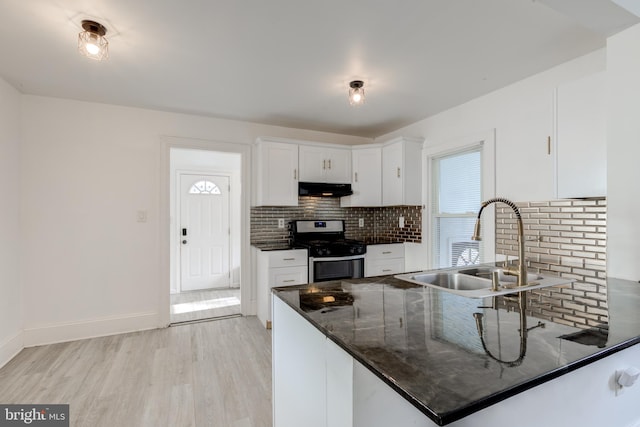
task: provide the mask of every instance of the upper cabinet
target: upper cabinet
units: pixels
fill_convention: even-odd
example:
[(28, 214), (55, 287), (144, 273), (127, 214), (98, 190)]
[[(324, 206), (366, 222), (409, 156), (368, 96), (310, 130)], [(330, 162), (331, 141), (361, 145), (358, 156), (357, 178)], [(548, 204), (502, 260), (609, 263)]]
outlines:
[(501, 117), (502, 125), (497, 131), (497, 155), (496, 162), (497, 194), (515, 201), (544, 201), (559, 198), (581, 198), (606, 196), (606, 184), (605, 100), (604, 96), (605, 74), (601, 72), (561, 85), (552, 92), (527, 93), (520, 105), (515, 105)]
[(378, 145), (374, 146), (368, 145), (363, 146), (354, 146), (351, 153), (352, 161), (352, 185), (353, 195), (341, 198), (341, 206), (346, 207), (379, 207), (382, 203), (382, 148)]
[(272, 141), (260, 138), (255, 145), (254, 168), (256, 180), (255, 205), (260, 206), (298, 206), (298, 145)]
[(382, 206), (406, 205), (422, 205), (422, 148), (423, 140), (404, 138), (395, 139), (385, 144), (382, 148)]
[(556, 125), (557, 145), (556, 149), (557, 163), (557, 198), (578, 198), (606, 196), (606, 157), (605, 94), (605, 73), (601, 72), (580, 79), (558, 87), (556, 97), (557, 107)]
[(346, 183), (351, 183), (351, 147), (339, 148), (325, 146), (307, 145), (299, 145), (299, 152), (300, 181), (307, 182)]

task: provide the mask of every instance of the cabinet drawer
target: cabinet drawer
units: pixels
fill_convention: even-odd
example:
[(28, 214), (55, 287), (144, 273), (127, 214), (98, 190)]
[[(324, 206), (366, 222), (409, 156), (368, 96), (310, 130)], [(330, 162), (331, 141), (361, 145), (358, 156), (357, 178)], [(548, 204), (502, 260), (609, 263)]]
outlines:
[(301, 267), (293, 267), (271, 268), (269, 274), (269, 283), (270, 287), (286, 286), (291, 285), (306, 284), (308, 280), (308, 271), (306, 265)]
[(368, 277), (395, 274), (404, 273), (404, 258), (394, 258), (396, 259), (380, 260), (375, 260), (369, 262), (365, 261), (365, 276)]
[(274, 268), (294, 266), (308, 266), (308, 254), (306, 249), (296, 249), (294, 250), (273, 251), (269, 252), (269, 267)]
[(397, 244), (392, 244), (370, 245), (367, 246), (366, 259), (384, 259), (404, 257), (404, 246), (401, 242)]

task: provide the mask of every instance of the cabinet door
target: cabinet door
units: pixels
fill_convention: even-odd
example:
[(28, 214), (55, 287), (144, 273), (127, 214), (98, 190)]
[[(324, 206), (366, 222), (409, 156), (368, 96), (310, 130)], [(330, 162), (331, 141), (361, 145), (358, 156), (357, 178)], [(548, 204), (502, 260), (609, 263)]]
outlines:
[(351, 183), (351, 151), (346, 149), (341, 149), (325, 148), (324, 162), (326, 163), (325, 176), (325, 182), (334, 183)]
[(351, 197), (351, 206), (381, 206), (382, 200), (382, 152), (380, 147), (354, 150), (352, 154), (353, 173), (352, 188), (354, 193)]
[(258, 147), (258, 168), (259, 172), (257, 186), (257, 204), (261, 206), (298, 206), (298, 146), (293, 144), (269, 142), (261, 142)]
[(270, 287), (289, 286), (289, 285), (306, 284), (308, 279), (308, 270), (306, 266), (300, 266), (294, 267), (271, 268), (269, 274), (269, 283)]
[(385, 259), (379, 260), (365, 261), (365, 277), (369, 277), (385, 275), (396, 274), (404, 273), (404, 258), (393, 258), (391, 259)]
[(605, 73), (598, 73), (564, 85), (557, 88), (557, 116), (556, 120), (557, 142), (557, 198), (576, 198), (606, 196), (606, 163), (605, 92)]
[(324, 147), (300, 145), (299, 150), (300, 182), (325, 182), (325, 176), (327, 165), (327, 161), (324, 155)]
[[(552, 134), (553, 126), (553, 93), (543, 91), (539, 93), (531, 93), (523, 96), (521, 104), (515, 105), (501, 118), (502, 126), (496, 131), (496, 194), (514, 201), (541, 201), (550, 200), (555, 197), (555, 173), (553, 147), (549, 150), (548, 139)], [(551, 146), (556, 143), (551, 139)]]
[(402, 143), (395, 143), (382, 148), (382, 202), (383, 206), (403, 205), (403, 173), (402, 169), (403, 165), (403, 147)]

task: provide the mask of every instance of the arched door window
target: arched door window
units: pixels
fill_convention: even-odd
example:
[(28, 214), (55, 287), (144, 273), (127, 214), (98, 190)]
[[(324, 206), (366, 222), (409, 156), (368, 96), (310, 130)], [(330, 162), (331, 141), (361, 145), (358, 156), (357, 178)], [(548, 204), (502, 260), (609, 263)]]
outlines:
[(203, 180), (197, 182), (193, 184), (189, 190), (189, 194), (212, 195), (220, 195), (221, 192), (218, 186), (214, 183), (210, 181)]

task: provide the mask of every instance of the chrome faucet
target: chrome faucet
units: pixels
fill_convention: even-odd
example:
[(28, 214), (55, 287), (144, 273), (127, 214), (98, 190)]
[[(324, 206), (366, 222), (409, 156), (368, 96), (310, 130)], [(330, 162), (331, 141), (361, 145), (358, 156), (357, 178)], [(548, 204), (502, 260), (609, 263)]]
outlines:
[(505, 266), (504, 271), (505, 274), (515, 276), (517, 277), (517, 286), (527, 286), (527, 274), (525, 258), (524, 233), (523, 221), (519, 210), (515, 203), (507, 199), (501, 198), (493, 198), (483, 202), (478, 213), (473, 235), (472, 240), (481, 241), (481, 215), (484, 208), (493, 203), (500, 202), (509, 206), (515, 213), (517, 220), (518, 244), (518, 267), (516, 268)]

